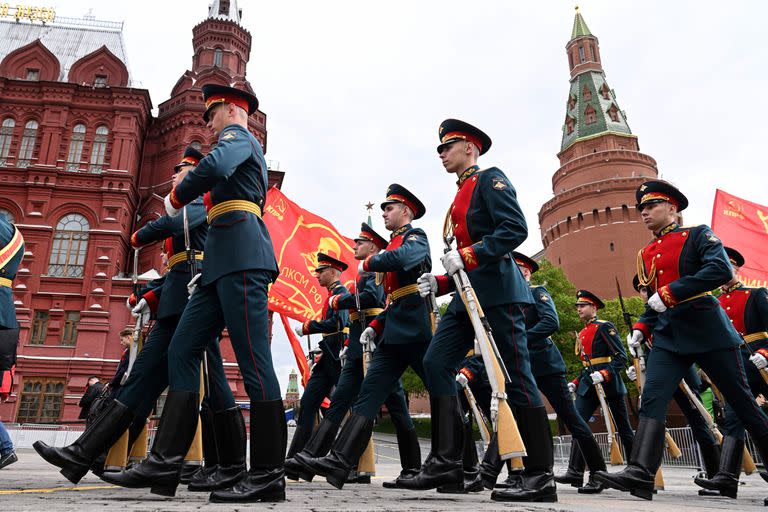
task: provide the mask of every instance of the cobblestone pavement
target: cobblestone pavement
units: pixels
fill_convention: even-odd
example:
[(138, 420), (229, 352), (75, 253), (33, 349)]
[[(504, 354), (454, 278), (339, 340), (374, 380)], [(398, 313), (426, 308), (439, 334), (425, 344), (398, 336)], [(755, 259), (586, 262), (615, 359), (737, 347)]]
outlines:
[[(4, 511), (171, 511), (226, 510), (311, 511), (369, 511), (373, 512), (404, 511), (410, 512), (431, 511), (529, 510), (582, 511), (608, 510), (613, 511), (669, 511), (768, 510), (763, 507), (763, 498), (768, 495), (768, 485), (756, 474), (743, 477), (738, 500), (723, 498), (702, 498), (697, 495), (697, 488), (692, 482), (692, 469), (664, 468), (666, 489), (647, 502), (616, 491), (606, 491), (598, 496), (582, 496), (570, 487), (559, 486), (558, 503), (521, 505), (491, 502), (489, 491), (471, 495), (442, 495), (433, 491), (421, 492), (383, 489), (381, 483), (399, 473), (396, 445), (392, 436), (377, 436), (378, 455), (377, 474), (371, 485), (347, 485), (340, 491), (333, 488), (321, 478), (311, 483), (289, 481), (287, 502), (277, 504), (231, 505), (210, 504), (205, 493), (191, 493), (181, 486), (175, 498), (165, 498), (153, 495), (145, 490), (124, 489), (111, 486), (90, 474), (74, 487), (32, 450), (18, 450), (19, 462), (0, 470), (0, 508)], [(422, 452), (425, 456), (429, 446), (424, 442)]]

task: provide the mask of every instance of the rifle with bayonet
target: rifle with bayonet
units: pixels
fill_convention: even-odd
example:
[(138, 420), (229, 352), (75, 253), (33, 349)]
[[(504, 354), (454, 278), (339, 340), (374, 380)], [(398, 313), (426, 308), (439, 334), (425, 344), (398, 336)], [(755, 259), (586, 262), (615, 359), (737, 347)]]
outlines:
[[(624, 463), (623, 458), (619, 447), (614, 418), (608, 406), (605, 392), (601, 382), (592, 383), (598, 397), (603, 416), (605, 420), (608, 437), (608, 441), (610, 448), (610, 460), (612, 465), (619, 465)], [(582, 356), (587, 364), (590, 375), (596, 371), (590, 359), (582, 347)]]
[[(375, 475), (375, 449), (372, 434), (365, 449), (359, 460), (357, 470), (359, 475), (371, 476)], [(361, 328), (361, 333), (368, 327), (366, 317), (361, 305), (358, 282), (356, 281), (354, 290), (355, 304)], [(363, 347), (363, 372), (364, 378), (372, 359), (372, 347), (366, 342)]]

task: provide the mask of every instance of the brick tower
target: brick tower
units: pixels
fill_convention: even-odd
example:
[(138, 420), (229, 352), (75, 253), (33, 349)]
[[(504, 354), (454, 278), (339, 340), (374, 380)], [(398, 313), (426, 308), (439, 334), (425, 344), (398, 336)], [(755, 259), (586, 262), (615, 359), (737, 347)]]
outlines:
[(563, 269), (570, 280), (579, 288), (586, 288), (604, 297), (611, 298), (616, 296), (614, 276), (618, 278), (623, 287), (630, 287), (634, 273), (637, 251), (649, 240), (649, 234), (640, 221), (635, 208), (634, 190), (644, 181), (658, 177), (654, 158), (640, 152), (637, 136), (632, 134), (623, 111), (619, 108), (614, 91), (607, 84), (600, 57), (598, 39), (591, 33), (577, 7), (571, 38), (566, 47), (571, 78), (559, 155), (560, 167), (552, 177), (554, 197), (543, 205), (539, 212), (539, 223), (546, 258)]

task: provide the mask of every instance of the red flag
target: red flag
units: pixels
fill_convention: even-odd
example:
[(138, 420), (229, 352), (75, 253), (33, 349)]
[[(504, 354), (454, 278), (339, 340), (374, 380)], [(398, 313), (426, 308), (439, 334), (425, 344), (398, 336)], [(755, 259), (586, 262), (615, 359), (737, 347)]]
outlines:
[(742, 199), (718, 189), (714, 201), (712, 217), (712, 230), (720, 237), (724, 244), (737, 250), (745, 257), (745, 263), (738, 273), (742, 281), (746, 286), (768, 287), (768, 207)]
[(291, 201), (278, 188), (273, 188), (268, 191), (264, 211), (264, 220), (271, 235), (279, 270), (279, 277), (271, 287), (269, 293), (269, 309), (285, 315), (296, 320), (303, 321), (319, 318), (327, 291), (320, 287), (315, 277), (314, 270), (317, 265), (317, 252), (324, 252), (348, 264), (350, 268), (342, 274), (341, 281), (348, 286), (352, 284), (357, 272), (357, 262), (354, 258), (354, 241), (341, 235), (330, 222), (300, 207)]

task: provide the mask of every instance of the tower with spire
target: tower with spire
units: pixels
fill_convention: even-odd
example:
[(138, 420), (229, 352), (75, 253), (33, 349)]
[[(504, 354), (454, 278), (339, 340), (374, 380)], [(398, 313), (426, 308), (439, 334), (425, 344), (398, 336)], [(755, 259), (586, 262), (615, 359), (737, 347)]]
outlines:
[(647, 242), (649, 236), (635, 209), (634, 190), (645, 180), (657, 178), (658, 172), (653, 158), (639, 151), (638, 138), (630, 130), (625, 112), (620, 108), (614, 90), (608, 85), (602, 65), (598, 40), (592, 33), (577, 7), (570, 39), (566, 46), (570, 75), (570, 85), (566, 101), (559, 158), (560, 166), (552, 178), (554, 197), (543, 205), (539, 212), (540, 231), (547, 259), (564, 270), (569, 279), (578, 287), (588, 289), (604, 297), (616, 297), (615, 276), (625, 288), (630, 286), (634, 275), (637, 250)]

